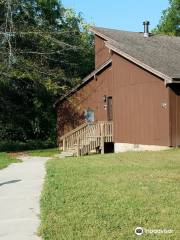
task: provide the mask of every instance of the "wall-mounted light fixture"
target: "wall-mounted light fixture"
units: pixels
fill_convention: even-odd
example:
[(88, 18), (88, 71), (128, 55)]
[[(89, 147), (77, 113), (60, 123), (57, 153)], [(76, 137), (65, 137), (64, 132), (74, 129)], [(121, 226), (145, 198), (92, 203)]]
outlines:
[(161, 105), (162, 108), (167, 109), (167, 103), (166, 102), (162, 102)]
[(103, 100), (105, 104), (107, 100), (107, 96), (105, 95), (104, 94), (103, 99)]
[(104, 109), (107, 110), (107, 96), (105, 94), (103, 97), (104, 107)]

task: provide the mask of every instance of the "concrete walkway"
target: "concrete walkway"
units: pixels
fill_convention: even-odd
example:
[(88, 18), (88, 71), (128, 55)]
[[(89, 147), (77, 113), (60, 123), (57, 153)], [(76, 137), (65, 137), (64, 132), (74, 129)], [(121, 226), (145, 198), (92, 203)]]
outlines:
[(2, 170), (0, 170), (0, 240), (36, 240), (41, 239), (36, 234), (38, 228), (40, 224), (39, 216), (40, 210), (39, 205), (39, 201), (45, 174), (45, 163), (48, 158), (36, 157), (20, 157), (23, 161), (22, 163), (18, 163), (10, 165), (9, 167)]

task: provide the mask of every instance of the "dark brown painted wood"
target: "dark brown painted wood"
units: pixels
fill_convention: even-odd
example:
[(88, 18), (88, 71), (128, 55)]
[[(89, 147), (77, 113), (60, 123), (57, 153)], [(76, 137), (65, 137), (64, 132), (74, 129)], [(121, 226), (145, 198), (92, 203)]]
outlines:
[(170, 106), (171, 111), (170, 112), (170, 121), (171, 139), (171, 145), (174, 146), (180, 146), (180, 88), (179, 84), (171, 84), (169, 87)]
[(107, 121), (107, 111), (106, 104), (104, 101), (104, 95), (108, 96), (112, 96), (112, 69), (113, 68), (109, 67), (102, 72), (93, 79), (79, 90), (71, 96), (56, 106), (57, 116), (57, 127), (58, 137), (60, 137), (64, 134), (77, 127), (85, 121), (85, 117), (84, 114), (85, 110), (89, 109), (94, 110), (95, 121)]
[(111, 57), (111, 53), (110, 53), (108, 48), (106, 47), (104, 42), (105, 40), (97, 36), (95, 36), (95, 67), (97, 68), (105, 62)]
[[(78, 126), (85, 121), (84, 114), (84, 110), (89, 109), (94, 110), (95, 121), (108, 121), (107, 106), (107, 102), (104, 102), (104, 97), (112, 96), (113, 102), (114, 141), (117, 143), (128, 143), (150, 145), (170, 146), (180, 144), (180, 96), (172, 89), (166, 88), (163, 80), (150, 73), (115, 53), (111, 53), (112, 61), (112, 66), (107, 68), (86, 84), (68, 98), (56, 106), (57, 112), (57, 123), (58, 137), (59, 137)], [(96, 36), (95, 38), (96, 66), (97, 66), (105, 62), (110, 57), (108, 49), (104, 46), (104, 40)], [(176, 105), (176, 110), (173, 110)]]
[[(113, 100), (114, 114), (113, 118), (114, 122), (114, 141), (118, 143), (127, 143), (151, 145), (157, 145), (168, 146), (170, 145), (169, 130), (169, 105), (168, 107), (169, 98), (168, 89), (165, 88), (164, 82), (157, 77), (142, 69), (134, 64), (123, 58), (117, 54), (113, 54)], [(162, 107), (166, 102), (167, 107)]]

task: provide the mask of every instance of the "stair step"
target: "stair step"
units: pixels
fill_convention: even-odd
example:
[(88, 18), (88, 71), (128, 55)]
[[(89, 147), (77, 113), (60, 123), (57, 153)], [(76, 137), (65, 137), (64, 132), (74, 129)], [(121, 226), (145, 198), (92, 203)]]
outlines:
[[(79, 147), (80, 149), (81, 155), (85, 155), (89, 153), (94, 153), (98, 152), (96, 150), (97, 146), (95, 143), (94, 146), (91, 146), (92, 141), (88, 142), (89, 143), (82, 145), (81, 143)], [(55, 156), (59, 158), (63, 158), (77, 156), (77, 148), (75, 145), (62, 152), (60, 153), (62, 154), (58, 154)]]
[(76, 152), (74, 151), (66, 151), (64, 152), (63, 152), (59, 154), (55, 155), (55, 157), (62, 158), (68, 157), (72, 157), (76, 155)]

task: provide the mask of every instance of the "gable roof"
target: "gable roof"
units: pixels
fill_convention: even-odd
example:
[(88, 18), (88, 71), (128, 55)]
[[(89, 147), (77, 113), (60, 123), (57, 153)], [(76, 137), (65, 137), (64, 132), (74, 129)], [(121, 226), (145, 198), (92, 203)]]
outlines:
[(91, 30), (92, 32), (106, 40), (106, 46), (128, 59), (132, 61), (153, 73), (166, 80), (166, 83), (170, 83), (174, 80), (180, 80), (180, 37), (169, 36), (159, 35), (150, 35), (150, 37), (144, 37), (144, 33), (132, 32), (110, 29), (94, 27)]
[(96, 69), (86, 77), (84, 78), (80, 84), (79, 84), (69, 92), (63, 96), (58, 100), (54, 103), (54, 107), (60, 102), (62, 101), (73, 94), (74, 93), (86, 84), (92, 79), (94, 79), (96, 75), (103, 71), (112, 64), (112, 59), (110, 59), (108, 60)]
[[(140, 32), (131, 32), (119, 30), (103, 28), (93, 27), (91, 31), (105, 40), (106, 40), (105, 45), (122, 56), (156, 75), (165, 80), (166, 84), (169, 83), (180, 83), (180, 37), (167, 36), (163, 35), (156, 35), (150, 34), (150, 37), (144, 37), (144, 33)], [(83, 81), (68, 93), (55, 102), (54, 106), (65, 99), (70, 96), (77, 91), (87, 83), (97, 74), (102, 71), (111, 64), (112, 64), (112, 60), (110, 59), (82, 80)]]

